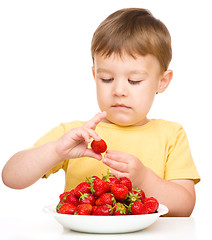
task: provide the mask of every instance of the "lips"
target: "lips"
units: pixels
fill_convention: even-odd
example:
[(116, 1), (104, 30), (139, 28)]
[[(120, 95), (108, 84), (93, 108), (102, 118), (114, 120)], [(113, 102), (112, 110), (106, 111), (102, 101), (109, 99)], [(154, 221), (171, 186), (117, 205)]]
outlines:
[(113, 108), (117, 108), (130, 109), (130, 107), (126, 105), (122, 104), (116, 104), (112, 105)]

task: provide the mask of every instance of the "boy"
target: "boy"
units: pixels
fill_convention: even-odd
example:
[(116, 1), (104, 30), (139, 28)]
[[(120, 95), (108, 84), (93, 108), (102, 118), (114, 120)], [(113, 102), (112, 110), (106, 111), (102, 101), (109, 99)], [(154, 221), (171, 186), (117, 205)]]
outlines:
[[(96, 84), (98, 102), (101, 112), (87, 122), (76, 121), (59, 125), (48, 133), (37, 142), (33, 148), (16, 153), (7, 163), (2, 172), (2, 179), (7, 186), (14, 188), (24, 188), (32, 184), (42, 177), (46, 178), (60, 169), (64, 169), (66, 176), (65, 191), (72, 189), (87, 176), (105, 174), (109, 167), (111, 173), (120, 176), (126, 176), (130, 178), (134, 188), (138, 187), (144, 190), (147, 196), (153, 196), (169, 208), (169, 216), (190, 216), (195, 204), (195, 191), (194, 186), (200, 179), (192, 159), (187, 138), (185, 132), (180, 124), (166, 121), (153, 119), (149, 120), (147, 116), (156, 94), (166, 90), (172, 78), (173, 73), (168, 68), (172, 56), (171, 39), (168, 30), (162, 22), (154, 18), (150, 12), (144, 9), (123, 9), (112, 14), (101, 23), (94, 34), (91, 47), (93, 62), (93, 74)], [(108, 150), (102, 160), (102, 155), (94, 153), (88, 145), (93, 137), (97, 142), (101, 137), (107, 142)]]

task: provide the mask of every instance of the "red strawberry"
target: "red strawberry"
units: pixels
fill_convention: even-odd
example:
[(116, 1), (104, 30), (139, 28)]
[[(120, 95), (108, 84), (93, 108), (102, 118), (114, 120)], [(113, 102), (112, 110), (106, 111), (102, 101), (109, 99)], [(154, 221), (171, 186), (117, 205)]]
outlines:
[(98, 206), (94, 205), (92, 208), (92, 215), (96, 215), (96, 212), (98, 208)]
[(76, 208), (75, 213), (74, 211), (74, 215), (91, 215), (92, 211), (92, 205), (90, 204), (79, 204)]
[(94, 206), (92, 211), (92, 215), (108, 216), (109, 216), (113, 214), (113, 210), (112, 206), (107, 204), (108, 205)]
[(80, 198), (81, 195), (85, 193), (89, 193), (91, 192), (90, 187), (90, 185), (86, 182), (81, 182), (79, 185), (78, 184), (74, 190), (74, 193), (77, 198)]
[(65, 203), (59, 202), (56, 207), (56, 212), (60, 213), (60, 207)]
[(99, 179), (95, 179), (91, 188), (91, 190), (95, 197), (98, 197), (102, 195), (102, 194), (110, 191), (110, 187), (109, 183), (104, 181), (105, 180)]
[(118, 202), (118, 203), (115, 204), (113, 211), (113, 215), (127, 215), (128, 211), (128, 210), (124, 205), (124, 204)]
[(129, 191), (128, 194), (127, 202), (132, 203), (136, 201), (142, 201), (145, 197), (145, 195), (143, 191), (139, 189), (137, 189), (135, 190)]
[(107, 146), (104, 140), (102, 139), (99, 141), (97, 141), (93, 140), (91, 144), (91, 147), (96, 154), (97, 152), (97, 154), (105, 152), (107, 150)]
[(119, 184), (120, 182), (120, 181), (116, 176), (111, 174), (108, 174), (104, 176), (103, 177), (102, 179), (110, 184), (111, 187), (113, 184)]
[(111, 186), (111, 191), (114, 196), (116, 200), (120, 201), (125, 199), (127, 196), (128, 192), (128, 188), (125, 186), (121, 184), (115, 184)]
[(65, 196), (63, 200), (61, 200), (65, 202), (63, 203), (71, 203), (75, 205), (76, 207), (79, 203), (79, 201), (77, 197), (73, 194), (68, 194), (70, 195)]
[(95, 197), (90, 193), (85, 193), (84, 195), (83, 193), (79, 199), (79, 203), (82, 204), (88, 204), (88, 203), (92, 205), (92, 206), (95, 205)]
[(69, 192), (72, 194), (74, 194), (74, 189), (73, 189)]
[(89, 176), (91, 177), (86, 177), (86, 181), (91, 187), (93, 184), (96, 179), (101, 179), (97, 176)]
[(148, 214), (156, 212), (159, 206), (159, 204), (157, 200), (153, 197), (148, 198), (143, 199), (143, 201), (142, 201), (146, 207), (147, 208), (147, 212)]
[(67, 195), (71, 193), (67, 191), (68, 192), (62, 192), (64, 193), (60, 194), (59, 199), (60, 197), (60, 201)]
[(144, 199), (146, 197), (144, 191), (140, 189), (137, 188), (133, 190), (134, 192), (138, 193), (138, 196), (142, 199)]
[(147, 213), (147, 209), (146, 207), (144, 203), (143, 205), (143, 203), (139, 201), (135, 201), (134, 203), (130, 205), (131, 214), (134, 215), (147, 214), (148, 212)]
[(76, 210), (76, 206), (70, 203), (59, 203), (57, 206), (57, 212), (63, 214), (74, 214), (75, 210)]
[(130, 179), (126, 177), (121, 177), (120, 180), (120, 184), (121, 184), (125, 185), (128, 189), (128, 191), (131, 191), (132, 189), (132, 183)]
[(105, 193), (103, 194), (97, 199), (95, 203), (96, 203), (97, 206), (108, 204), (108, 205), (112, 205), (112, 206), (114, 205), (116, 201), (112, 193)]

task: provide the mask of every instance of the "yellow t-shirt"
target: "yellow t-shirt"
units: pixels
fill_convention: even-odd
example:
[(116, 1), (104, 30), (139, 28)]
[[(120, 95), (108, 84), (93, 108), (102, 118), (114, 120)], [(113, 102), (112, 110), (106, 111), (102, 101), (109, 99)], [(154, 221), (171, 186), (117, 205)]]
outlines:
[[(115, 150), (125, 152), (134, 155), (140, 159), (144, 165), (153, 170), (157, 175), (166, 180), (179, 179), (193, 179), (195, 183), (201, 181), (192, 158), (189, 145), (185, 131), (180, 124), (159, 119), (151, 119), (148, 123), (142, 126), (135, 126), (123, 127), (112, 124), (100, 122), (96, 128), (96, 131), (100, 137), (106, 141), (109, 150)], [(54, 167), (43, 176), (47, 179), (50, 174), (54, 173), (61, 169), (65, 170), (65, 191), (73, 189), (76, 185), (85, 180), (85, 178), (95, 174), (100, 177), (108, 172), (108, 166), (95, 159), (86, 157), (67, 160), (59, 164)], [(57, 139), (70, 129), (82, 126), (85, 122), (77, 121), (66, 123), (64, 123), (53, 129), (39, 140), (34, 146), (38, 146)]]

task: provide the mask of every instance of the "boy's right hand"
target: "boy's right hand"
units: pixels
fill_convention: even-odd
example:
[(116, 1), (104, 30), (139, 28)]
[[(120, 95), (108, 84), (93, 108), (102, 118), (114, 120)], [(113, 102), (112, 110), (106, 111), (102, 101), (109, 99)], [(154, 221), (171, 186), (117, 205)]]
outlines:
[(97, 134), (95, 131), (97, 124), (101, 122), (106, 116), (106, 112), (102, 112), (97, 114), (92, 118), (92, 119), (88, 121), (81, 127), (76, 128), (72, 129), (66, 133), (60, 138), (55, 142), (55, 148), (56, 152), (61, 160), (71, 159), (76, 158), (83, 157), (85, 156), (95, 158), (99, 160), (103, 159), (102, 158), (101, 154), (95, 154), (93, 150), (88, 148), (88, 145), (92, 138), (97, 141), (101, 139)]

